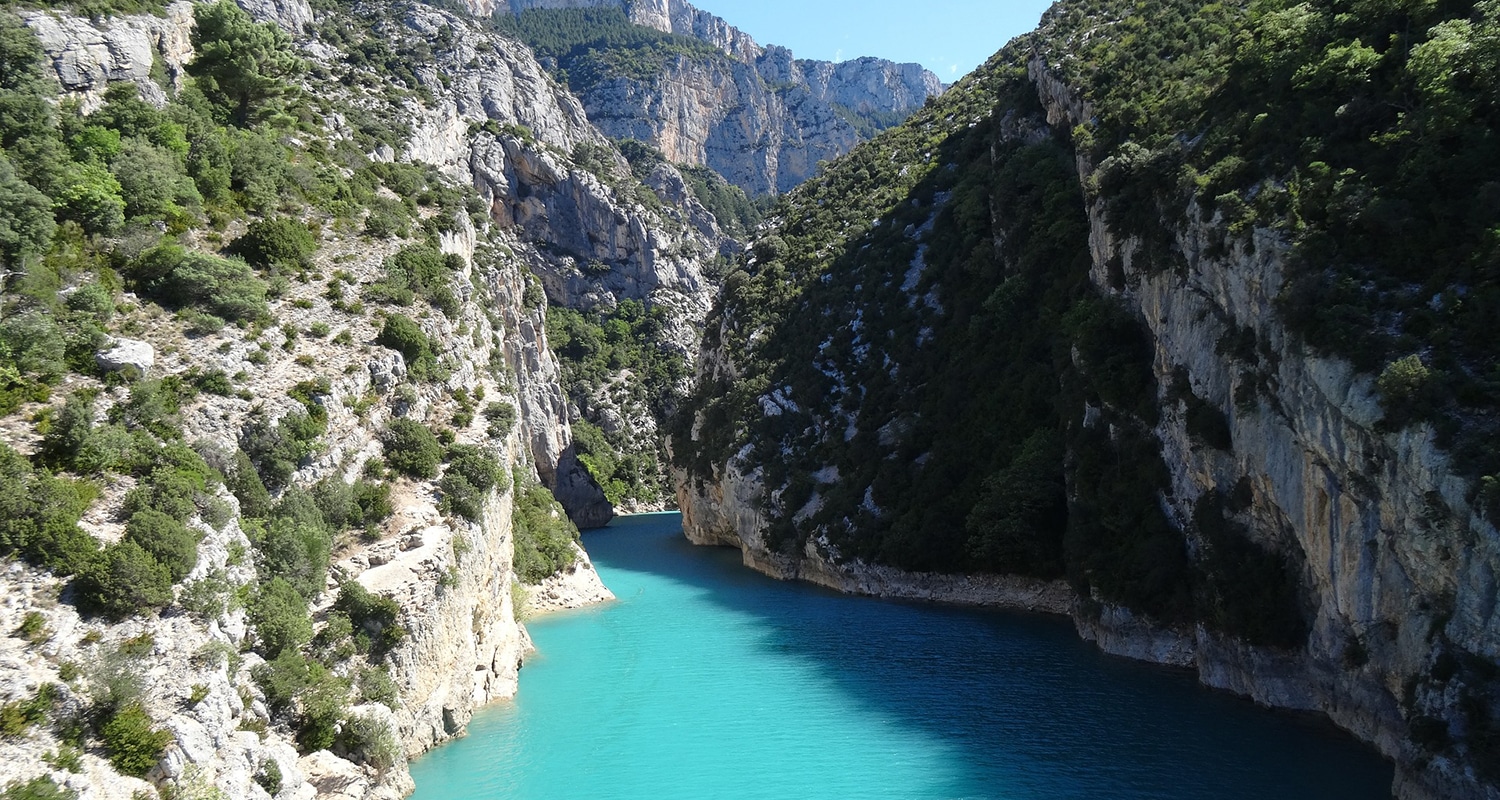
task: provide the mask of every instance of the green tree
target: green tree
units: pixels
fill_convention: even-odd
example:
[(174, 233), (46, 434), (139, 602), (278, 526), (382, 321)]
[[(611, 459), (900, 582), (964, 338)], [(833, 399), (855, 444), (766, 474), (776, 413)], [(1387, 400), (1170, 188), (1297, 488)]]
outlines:
[(381, 437), (387, 463), (396, 470), (417, 479), (429, 479), (435, 476), (443, 455), (443, 448), (431, 431), (421, 424), (409, 419), (402, 418), (393, 420)]
[(178, 208), (197, 206), (202, 200), (192, 181), (185, 173), (175, 154), (140, 139), (127, 139), (110, 168), (121, 186), (127, 216), (156, 220), (165, 219)]
[(278, 576), (305, 598), (317, 597), (324, 589), (331, 548), (330, 536), (318, 525), (277, 516), (266, 523), (263, 531), (251, 537), (256, 546), (257, 566), (265, 574)]
[(269, 110), (272, 104), (292, 91), (289, 79), (302, 72), (303, 62), (293, 53), (290, 38), (273, 24), (255, 22), (231, 0), (221, 0), (215, 3), (198, 5), (195, 9), (196, 26), (191, 37), (196, 56), (187, 71), (197, 80), (199, 89), (234, 124), (246, 126)]
[(276, 217), (254, 221), (250, 224), (245, 234), (232, 242), (232, 250), (256, 266), (265, 267), (280, 265), (295, 267), (305, 266), (308, 258), (317, 249), (317, 242), (306, 225), (297, 220), (285, 217)]
[(102, 726), (100, 733), (111, 762), (119, 771), (127, 775), (142, 777), (157, 763), (162, 751), (173, 738), (169, 732), (154, 728), (152, 720), (139, 703), (132, 703), (116, 711)]
[(133, 514), (126, 525), (126, 538), (140, 546), (168, 570), (172, 582), (182, 581), (198, 562), (198, 536), (183, 523), (159, 511), (148, 509)]
[[(41, 253), (47, 248), (55, 229), (51, 200), (20, 178), (8, 158), (0, 152), (0, 274), (21, 268), (28, 259)], [(0, 277), (0, 289), (5, 282)]]
[(126, 539), (107, 547), (80, 574), (80, 591), (85, 601), (111, 617), (121, 617), (169, 604), (173, 599), (171, 574), (168, 568), (158, 562), (149, 552), (133, 541)]
[(64, 172), (63, 185), (56, 199), (55, 208), (60, 217), (76, 222), (90, 233), (111, 234), (124, 224), (126, 203), (122, 196), (122, 187), (114, 175), (101, 165), (91, 164), (74, 164)]
[(283, 652), (289, 650), (295, 651), (311, 641), (313, 633), (306, 599), (285, 579), (277, 577), (264, 586), (250, 608), (249, 618), (258, 635), (261, 653), (268, 659), (275, 659)]

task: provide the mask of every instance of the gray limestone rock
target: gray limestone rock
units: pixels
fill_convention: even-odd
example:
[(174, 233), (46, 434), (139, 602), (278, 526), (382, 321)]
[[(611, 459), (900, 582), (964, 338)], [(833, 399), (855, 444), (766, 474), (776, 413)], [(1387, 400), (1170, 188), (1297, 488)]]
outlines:
[(155, 351), (151, 344), (138, 340), (122, 338), (113, 338), (106, 343), (105, 348), (98, 352), (95, 357), (96, 364), (103, 370), (109, 372), (132, 372), (139, 376), (145, 376), (155, 364)]

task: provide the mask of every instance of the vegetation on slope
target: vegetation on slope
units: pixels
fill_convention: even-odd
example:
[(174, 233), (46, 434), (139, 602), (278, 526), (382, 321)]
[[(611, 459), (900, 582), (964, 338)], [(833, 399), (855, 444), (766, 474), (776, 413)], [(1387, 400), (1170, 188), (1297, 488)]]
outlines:
[[(268, 661), (254, 672), (279, 725), (286, 725), (306, 751), (329, 748), (382, 770), (399, 758), (392, 733), (349, 711), (354, 702), (396, 701), (384, 656), (403, 635), (395, 603), (346, 583), (321, 626), (308, 611), (326, 589), (331, 553), (353, 530), (377, 537), (392, 508), (383, 466), (374, 459), (361, 479), (295, 483), (294, 474), (325, 447), (331, 381), (312, 376), (287, 392), (301, 407), (278, 418), (255, 406), (229, 449), (187, 439), (182, 416), (206, 394), (258, 401), (243, 386), (250, 375), (196, 370), (155, 378), (133, 370), (106, 372), (94, 359), (111, 335), (164, 339), (228, 351), (252, 342), (246, 360), (316, 375), (311, 354), (293, 355), (303, 334), (336, 350), (356, 347), (347, 330), (331, 336), (338, 316), (357, 322), (364, 305), (344, 290), (355, 279), (341, 270), (326, 278), (313, 259), (329, 234), (410, 239), (385, 263), (385, 280), (370, 286), (375, 301), (408, 307), (419, 298), (446, 315), (456, 311), (451, 279), (466, 265), (437, 253), (436, 236), (455, 229), (474, 198), (424, 166), (370, 163), (365, 153), (402, 136), (368, 108), (394, 107), (420, 92), (395, 69), (409, 53), (366, 48), (379, 21), (328, 7), (321, 20), (332, 41), (364, 54), (336, 75), (301, 60), (285, 34), (225, 1), (196, 7), (195, 52), (184, 86), (162, 85), (166, 107), (150, 105), (132, 84), (112, 85), (91, 114), (59, 91), (37, 38), (9, 8), (0, 12), (0, 415), (19, 438), (0, 447), (0, 556), (21, 558), (71, 582), (62, 598), (103, 623), (173, 609), (212, 620), (238, 607), (247, 609), (253, 647)], [(105, 688), (73, 717), (45, 702), (21, 716), (24, 726), (48, 724), (80, 745), (93, 735), (122, 773), (145, 774), (172, 736), (152, 726), (137, 662), (152, 647), (149, 634), (89, 671), (88, 680)], [(510, 484), (490, 448), (456, 446), (402, 454), (439, 483), (444, 511), (475, 520), (487, 492)], [(437, 346), (406, 316), (375, 311), (388, 322), (385, 340), (408, 356), (415, 380), (446, 375)], [(276, 319), (288, 310), (312, 308), (312, 300), (283, 298), (293, 285), (326, 280), (332, 315), (305, 328)], [(105, 545), (78, 524), (103, 495), (124, 528), (119, 541)], [(324, 119), (349, 86), (372, 90), (338, 109), (354, 130), (341, 136)], [(228, 561), (209, 570), (199, 560), (199, 543), (206, 535), (228, 544)], [(242, 585), (226, 573), (252, 562), (266, 583)], [(66, 4), (75, 11), (138, 11), (131, 3)], [(237, 499), (248, 551), (239, 545), (229, 495)], [(280, 776), (264, 771), (256, 779), (274, 795)], [(362, 416), (373, 399), (362, 397), (354, 410)]]
[(699, 39), (664, 32), (630, 22), (624, 10), (616, 7), (533, 9), (514, 16), (506, 10), (498, 11), (494, 18), (495, 28), (527, 44), (539, 59), (552, 59), (556, 64), (555, 73), (561, 82), (581, 93), (616, 77), (649, 82), (658, 77), (669, 62), (679, 57), (701, 60), (726, 58), (717, 48)]
[[(1266, 643), (1296, 644), (1304, 634), (1298, 594), (1234, 591), (1235, 576), (1208, 572), (1190, 561), (1184, 536), (1166, 517), (1158, 500), (1168, 478), (1154, 433), (1158, 396), (1149, 337), (1139, 321), (1090, 289), (1087, 223), (1070, 144), (1045, 133), (1034, 89), (1025, 78), (1025, 43), (1015, 45), (906, 123), (861, 147), (785, 198), (743, 268), (729, 275), (721, 305), (709, 321), (710, 344), (722, 347), (735, 372), (705, 379), (687, 406), (702, 420), (695, 442), (690, 435), (691, 415), (681, 415), (673, 450), (701, 481), (748, 444), (748, 462), (765, 469), (772, 545), (794, 553), (808, 538), (825, 538), (840, 554), (916, 570), (1013, 573), (1069, 578), (1083, 595), (1130, 606), (1165, 621), (1207, 620), (1233, 630), (1241, 618), (1271, 619), (1269, 626), (1236, 631)], [(1225, 543), (1256, 554), (1259, 547), (1221, 525)], [(1278, 556), (1262, 554), (1271, 575), (1290, 575)]]
[(612, 310), (584, 313), (561, 307), (549, 307), (547, 315), (548, 340), (563, 368), (563, 385), (569, 399), (585, 418), (574, 425), (575, 443), (581, 461), (614, 506), (660, 503), (672, 494), (661, 465), (666, 462), (660, 441), (642, 437), (632, 430), (629, 418), (605, 431), (599, 426), (607, 409), (663, 421), (674, 408), (689, 373), (685, 356), (664, 344), (667, 310), (628, 299)]
[(1102, 168), (1099, 190), (1108, 200), (1112, 227), (1144, 238), (1163, 268), (1171, 265), (1169, 220), (1183, 220), (1189, 201), (1196, 199), (1205, 215), (1222, 211), (1231, 236), (1269, 225), (1293, 242), (1293, 274), (1281, 300), (1286, 319), (1315, 348), (1348, 358), (1363, 370), (1378, 373), (1389, 426), (1429, 421), (1479, 488), (1491, 515), (1500, 510), (1500, 456), (1491, 444), (1500, 429), (1500, 355), (1491, 332), (1500, 304), (1494, 232), (1500, 229), (1495, 173), (1500, 164), (1500, 100), (1491, 89), (1500, 77), (1500, 8), (1495, 2), (1262, 2), (1224, 4), (1172, 0), (1152, 4), (1149, 14), (1133, 3), (1099, 2), (1060, 5), (1043, 25), (1041, 51), (1096, 106), (1095, 124), (1076, 132)]

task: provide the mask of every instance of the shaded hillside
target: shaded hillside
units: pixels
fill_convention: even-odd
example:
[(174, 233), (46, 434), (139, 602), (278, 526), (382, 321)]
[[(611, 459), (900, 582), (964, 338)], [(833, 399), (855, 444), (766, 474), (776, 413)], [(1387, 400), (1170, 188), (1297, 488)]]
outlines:
[(1057, 4), (1035, 34), (1022, 38), (904, 124), (859, 147), (782, 200), (711, 314), (695, 394), (672, 439), (690, 539), (739, 545), (760, 569), (859, 591), (891, 584), (885, 569), (1066, 579), (1080, 631), (1112, 652), (1198, 667), (1203, 680), (1274, 704), (1319, 709), (1398, 760), (1403, 797), (1494, 797), (1500, 625), (1491, 598), (1500, 545), (1490, 514), (1494, 349), (1478, 320), (1489, 318), (1491, 205), (1483, 202), (1496, 152), (1488, 74), (1496, 17), (1492, 4), (1343, 5), (1078, 3)]

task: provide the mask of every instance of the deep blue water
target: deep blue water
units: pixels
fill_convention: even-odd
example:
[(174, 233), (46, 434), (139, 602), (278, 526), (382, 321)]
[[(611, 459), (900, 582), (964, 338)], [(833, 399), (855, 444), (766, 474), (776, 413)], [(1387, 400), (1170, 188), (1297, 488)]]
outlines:
[(618, 603), (540, 620), (529, 626), (538, 648), (522, 671), (518, 699), (476, 715), (468, 736), (413, 763), (417, 800), (581, 798), (1039, 798), (1327, 800), (1388, 798), (1392, 771), (1375, 753), (1317, 719), (1263, 710), (1246, 701), (1200, 688), (1190, 674), (1106, 657), (1079, 640), (1065, 619), (850, 598), (809, 586), (770, 580), (741, 566), (736, 550), (695, 548), (682, 539), (678, 514), (620, 518), (609, 528), (585, 534), (585, 545)]

